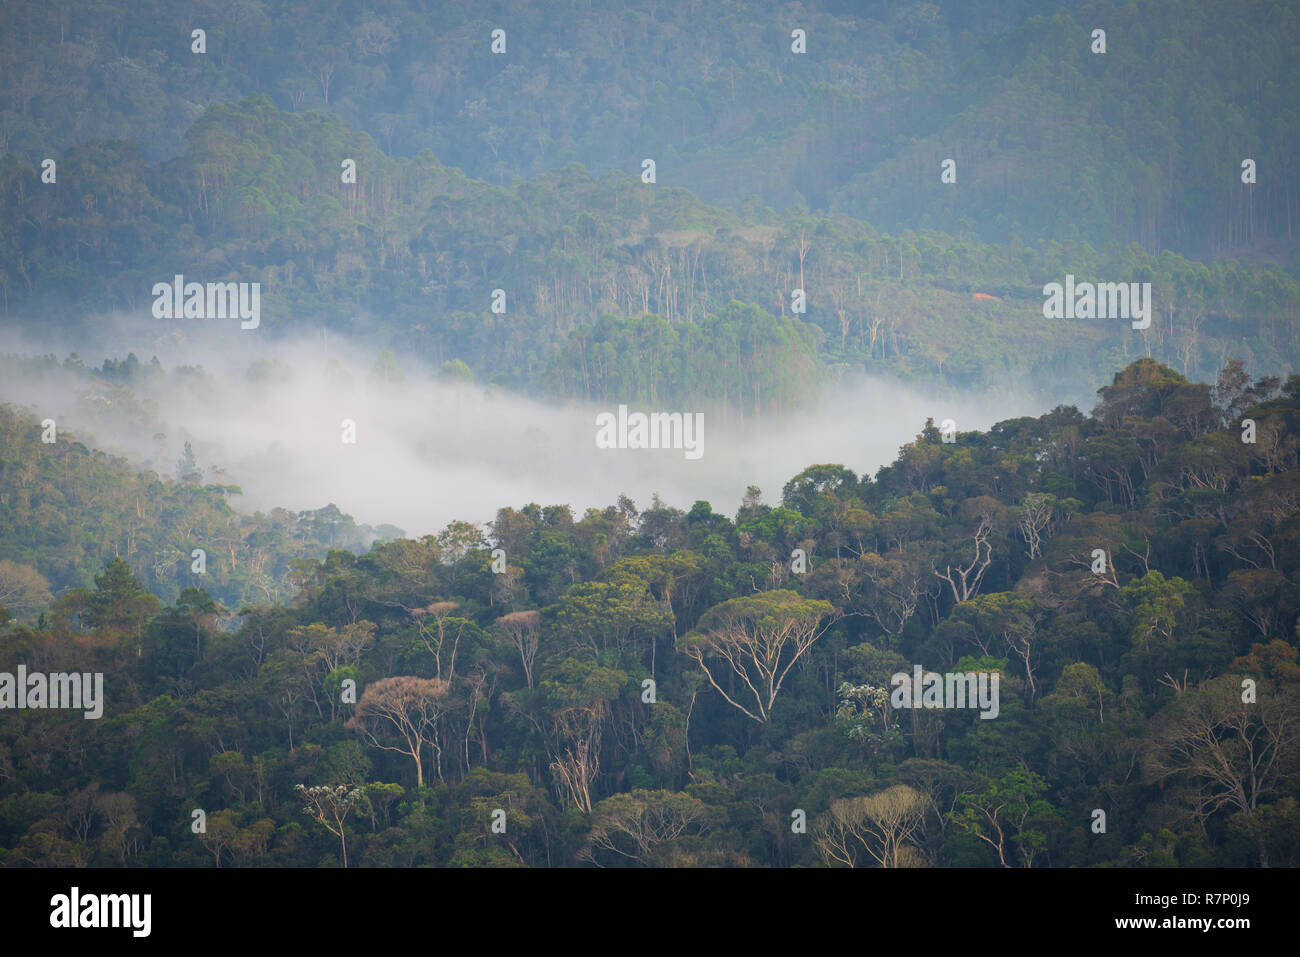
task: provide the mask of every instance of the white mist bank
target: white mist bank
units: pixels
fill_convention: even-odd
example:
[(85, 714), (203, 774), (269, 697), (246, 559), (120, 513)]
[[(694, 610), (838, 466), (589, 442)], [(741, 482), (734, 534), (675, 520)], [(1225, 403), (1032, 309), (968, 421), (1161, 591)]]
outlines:
[[(945, 401), (881, 378), (825, 389), (818, 407), (744, 428), (705, 408), (653, 408), (628, 401), (630, 411), (704, 413), (699, 458), (688, 458), (682, 449), (598, 448), (598, 415), (617, 412), (618, 403), (556, 405), (478, 386), (429, 381), (430, 370), (399, 356), (406, 383), (396, 387), (371, 380), (376, 348), (337, 339), (272, 343), (237, 332), (149, 342), (114, 342), (111, 357), (121, 360), (132, 350), (144, 364), (156, 353), (167, 374), (158, 382), (131, 389), (158, 420), (152, 426), (128, 396), (108, 385), (80, 383), (65, 373), (0, 381), (0, 400), (23, 406), (87, 443), (172, 478), (185, 441), (190, 440), (205, 483), (239, 485), (244, 493), (231, 499), (237, 510), (314, 509), (333, 503), (363, 524), (396, 524), (412, 537), (438, 532), (454, 519), (486, 524), (502, 506), (569, 504), (579, 518), (587, 507), (604, 508), (624, 493), (643, 509), (657, 492), (666, 504), (683, 509), (705, 499), (719, 512), (733, 515), (749, 485), (759, 486), (767, 503), (778, 503), (784, 483), (809, 465), (835, 463), (869, 475), (894, 460), (901, 446), (913, 440), (928, 418), (954, 420), (959, 432), (986, 428), (999, 420), (1045, 411), (1022, 400), (1014, 409), (984, 396)], [(270, 359), (292, 371), (288, 381), (251, 382), (247, 373), (253, 362)], [(52, 348), (0, 336), (0, 353), (48, 354)], [(355, 422), (355, 445), (342, 442), (344, 419)], [(105, 357), (81, 346), (81, 359), (98, 367)], [(206, 377), (177, 368), (200, 363)]]

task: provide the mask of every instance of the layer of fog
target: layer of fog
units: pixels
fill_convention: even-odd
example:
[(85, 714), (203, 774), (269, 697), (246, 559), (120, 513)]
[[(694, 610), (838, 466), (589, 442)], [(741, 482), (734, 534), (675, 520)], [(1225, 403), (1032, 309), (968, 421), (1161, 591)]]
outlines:
[[(123, 324), (105, 323), (105, 338), (92, 344), (0, 333), (0, 353), (50, 354), (62, 361), (74, 348), (88, 367), (134, 352), (144, 363), (157, 354), (166, 374), (125, 391), (59, 370), (0, 381), (0, 398), (50, 419), (88, 445), (127, 457), (136, 466), (173, 478), (186, 440), (190, 441), (205, 483), (238, 485), (243, 493), (231, 499), (237, 510), (316, 509), (332, 503), (364, 524), (394, 524), (411, 536), (438, 532), (454, 519), (486, 524), (502, 506), (567, 504), (579, 518), (587, 507), (605, 508), (624, 494), (643, 510), (657, 493), (669, 506), (685, 509), (703, 499), (719, 512), (733, 515), (750, 484), (762, 488), (764, 501), (776, 504), (786, 481), (810, 464), (835, 463), (869, 474), (894, 460), (901, 446), (913, 440), (928, 418), (953, 420), (960, 431), (983, 429), (1000, 420), (1046, 411), (1032, 400), (973, 396), (948, 400), (880, 378), (827, 386), (816, 408), (744, 426), (707, 409), (630, 406), (631, 411), (705, 412), (701, 458), (690, 460), (682, 450), (598, 449), (596, 414), (616, 411), (615, 404), (551, 404), (480, 386), (431, 380), (431, 370), (404, 356), (397, 359), (406, 381), (393, 387), (370, 374), (378, 350), (369, 344), (315, 336), (298, 342), (276, 341), (231, 326), (173, 326), (166, 336), (130, 335)], [(342, 442), (344, 419), (356, 422), (356, 444)], [(262, 381), (250, 381), (249, 367), (265, 360)]]

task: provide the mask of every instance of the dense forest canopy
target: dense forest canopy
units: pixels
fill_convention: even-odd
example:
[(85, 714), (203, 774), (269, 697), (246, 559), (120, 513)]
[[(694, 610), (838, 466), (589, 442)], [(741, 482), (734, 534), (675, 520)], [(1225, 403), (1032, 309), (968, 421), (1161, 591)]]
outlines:
[[(436, 535), (384, 540), (360, 552), (346, 515), (234, 516), (218, 488), (133, 471), (68, 439), (28, 446), (38, 422), (7, 412), (0, 485), (7, 554), (0, 562), (0, 666), (104, 672), (105, 716), (15, 710), (0, 724), (0, 858), (8, 865), (820, 865), (1129, 866), (1296, 864), (1300, 762), (1296, 568), (1300, 568), (1300, 379), (1253, 378), (1232, 361), (1211, 386), (1141, 359), (1104, 387), (1090, 416), (1068, 407), (945, 438), (932, 422), (874, 476), (823, 463), (796, 474), (769, 505), (754, 487), (734, 513), (627, 500), (577, 516), (564, 504), (502, 507), (487, 531), (459, 522)], [(917, 668), (1000, 676), (997, 721), (970, 711), (890, 708), (891, 676)], [(209, 568), (164, 604), (149, 590), (163, 556), (200, 541), (210, 546)], [(292, 601), (227, 604), (212, 593), (245, 594), (288, 586)], [(86, 586), (51, 590), (94, 561), (101, 569)], [(103, 557), (130, 537), (144, 542), (133, 561)], [(134, 510), (138, 520), (120, 528), (106, 517)], [(193, 809), (205, 812), (206, 831), (191, 831)]]
[[(0, 22), (0, 867), (1300, 867), (1300, 78), (1300, 15), (1282, 0), (810, 0), (766, 6), (731, 0), (557, 0), (546, 2), (11, 0)], [(629, 441), (631, 417), (656, 443)]]

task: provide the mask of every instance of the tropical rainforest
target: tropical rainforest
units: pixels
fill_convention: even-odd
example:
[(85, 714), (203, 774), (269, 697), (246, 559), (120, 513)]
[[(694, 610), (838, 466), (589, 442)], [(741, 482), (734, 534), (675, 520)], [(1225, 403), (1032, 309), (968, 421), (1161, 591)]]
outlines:
[[(0, 477), (2, 666), (104, 672), (109, 706), (98, 722), (74, 712), (11, 711), (0, 726), (0, 840), (6, 865), (696, 866), (1175, 866), (1299, 864), (1300, 664), (1296, 650), (1300, 556), (1300, 376), (1253, 379), (1234, 361), (1208, 386), (1144, 358), (1116, 375), (1087, 417), (1071, 406), (945, 440), (932, 422), (872, 477), (826, 463), (795, 474), (771, 504), (753, 487), (734, 514), (627, 500), (577, 515), (565, 505), (502, 507), (486, 531), (458, 522), (439, 533), (347, 549), (356, 528), (336, 513), (235, 517), (219, 489), (143, 474), (72, 442), (32, 446), (39, 424), (7, 412)], [(891, 675), (924, 669), (1001, 675), (997, 721), (966, 711), (891, 708)], [(182, 536), (205, 536), (231, 560), (220, 590), (198, 576), (165, 605), (147, 587)], [(288, 598), (226, 607), (212, 592), (275, 595), (280, 581)], [(91, 584), (76, 587), (78, 571), (102, 563)], [(122, 543), (105, 562), (92, 541)], [(207, 828), (190, 833), (196, 809)]]
[[(735, 0), (431, 3), (415, 0), (11, 1), (0, 22), (0, 867), (830, 867), (1131, 868), (1300, 866), (1300, 88), (1298, 11), (1280, 0), (815, 0), (758, 7)], [(673, 500), (610, 486), (599, 503), (533, 493), (435, 528), (339, 507), (340, 472), (267, 509), (243, 504), (270, 469), (218, 456), (185, 411), (235, 390), (254, 397), (307, 389), (308, 344), (371, 370), (361, 382), (332, 359), (319, 395), (397, 396), (411, 374), (452, 396), (505, 395), (555, 416), (596, 408), (700, 409), (759, 448), (796, 416), (867, 417), (866, 428), (896, 428), (896, 409), (826, 411), (825, 398), (864, 380), (935, 400), (894, 455), (801, 460), (778, 489), (733, 468), (744, 497)], [(258, 287), (261, 322), (194, 345), (223, 319), (161, 316), (154, 289), (173, 280)], [(1149, 284), (1150, 321), (1046, 318), (1045, 285), (1072, 282)], [(102, 674), (104, 711), (17, 706), (10, 675)], [(916, 672), (993, 679), (995, 708), (899, 706), (898, 682)], [(1005, 412), (978, 428), (941, 418), (970, 397)], [(491, 449), (520, 483), (537, 467), (523, 446)], [(486, 423), (465, 440), (485, 449), (499, 440)], [(461, 446), (429, 458), (452, 475)], [(411, 448), (437, 443), (408, 425)]]

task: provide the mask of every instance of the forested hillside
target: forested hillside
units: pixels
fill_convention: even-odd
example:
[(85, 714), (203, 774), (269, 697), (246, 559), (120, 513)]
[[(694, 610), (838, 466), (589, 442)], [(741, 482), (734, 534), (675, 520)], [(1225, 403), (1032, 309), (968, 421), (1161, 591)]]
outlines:
[[(625, 923), (638, 868), (772, 868), (884, 868), (861, 887), (905, 934), (946, 910), (1010, 919), (1024, 938), (1148, 926), (1265, 927), (1265, 868), (1300, 866), (1300, 7), (1285, 0), (639, 0), (6, 0), (0, 4), (0, 874), (27, 868), (0, 896), (14, 928), (111, 930), (193, 946), (195, 900), (234, 927), (256, 897), (301, 950), (314, 929), (346, 939), (341, 921), (288, 920), (341, 896), (332, 868), (620, 868), (617, 883), (575, 873), (562, 898)], [(367, 871), (336, 913), (487, 914), (490, 940), (508, 947), (493, 887)], [(559, 910), (542, 888), (509, 893), (506, 925), (554, 927)], [(1159, 888), (1146, 873), (1084, 883), (1124, 868), (1251, 868)], [(740, 939), (707, 901), (696, 916)], [(930, 868), (923, 890), (893, 868)], [(1020, 885), (1025, 868), (1057, 873)]]
[[(351, 3), (264, 0), (178, 5), (150, 0), (107, 0), (91, 5), (14, 0), (0, 12), (0, 103), (0, 154), (10, 151), (30, 165), (91, 141), (131, 140), (151, 162), (184, 153), (187, 131), (209, 106), (262, 92), (282, 110), (331, 112), (393, 156), (413, 157), (426, 150), (475, 178), (501, 186), (581, 159), (594, 174), (638, 170), (642, 157), (657, 158), (664, 183), (687, 188), (709, 202), (821, 209), (863, 219), (890, 233), (923, 229), (980, 238), (1135, 243), (1197, 256), (1232, 254), (1292, 241), (1300, 224), (1300, 196), (1295, 189), (1300, 84), (1294, 64), (1300, 20), (1285, 0), (938, 0), (930, 2), (816, 0), (758, 8), (741, 0), (532, 3), (427, 4), (398, 0)], [(941, 186), (938, 165), (947, 157), (958, 162), (958, 189)], [(1258, 163), (1258, 182), (1248, 189), (1237, 178), (1246, 157)], [(792, 56), (792, 30), (804, 30), (805, 55)], [(492, 31), (505, 30), (503, 55), (491, 53)], [(194, 29), (205, 29), (205, 53), (193, 53)], [(1106, 30), (1105, 54), (1094, 51), (1095, 29)]]
[[(874, 477), (819, 463), (791, 478), (778, 496), (753, 488), (733, 514), (730, 503), (617, 503), (576, 516), (565, 504), (503, 506), (485, 537), (469, 525), (303, 563), (292, 602), (222, 609), (198, 588), (161, 607), (146, 591), (157, 548), (103, 562), (92, 588), (64, 592), (32, 624), (9, 620), (0, 633), (0, 666), (105, 672), (104, 718), (86, 722), (78, 712), (9, 711), (0, 727), (0, 858), (8, 866), (728, 865), (1039, 866), (1299, 865), (1300, 668), (1295, 647), (1300, 559), (1300, 377), (1253, 379), (1233, 361), (1210, 386), (1144, 359), (1115, 375), (1088, 416), (1069, 406), (946, 439), (931, 423)], [(219, 488), (195, 488), (129, 470), (73, 442), (41, 444), (36, 420), (6, 413), (0, 514), (9, 550), (25, 513), (63, 515), (1, 570), (103, 556), (113, 526), (99, 502), (127, 515), (147, 498), (138, 536), (149, 542), (158, 508), (217, 537), (237, 527)], [(998, 721), (969, 710), (898, 710), (888, 704), (891, 675), (919, 668), (1000, 675)]]
[[(152, 322), (155, 336), (184, 339), (193, 319), (153, 320), (152, 286), (181, 274), (188, 280), (261, 282), (261, 326), (249, 335), (311, 337), (331, 328), (437, 364), (460, 359), (481, 380), (558, 398), (715, 402), (748, 408), (747, 381), (768, 379), (759, 413), (805, 402), (825, 379), (816, 369), (881, 371), (937, 389), (976, 389), (1041, 396), (1059, 393), (1063, 383), (1097, 382), (1145, 354), (1196, 378), (1211, 379), (1229, 355), (1283, 374), (1300, 367), (1300, 285), (1278, 265), (1188, 261), (1176, 253), (1149, 254), (1137, 245), (1058, 243), (987, 245), (959, 236), (911, 231), (892, 237), (845, 216), (755, 211), (743, 216), (703, 204), (664, 172), (653, 186), (626, 172), (595, 179), (576, 164), (501, 188), (472, 180), (427, 153), (396, 161), (330, 114), (281, 112), (260, 94), (235, 105), (211, 107), (185, 134), (186, 152), (168, 163), (149, 165), (132, 142), (77, 146), (60, 159), (58, 188), (35, 188), (40, 172), (11, 157), (0, 163), (0, 216), (13, 227), (0, 234), (0, 282), (13, 315), (50, 312), (94, 340), (103, 314)], [(1150, 327), (1135, 333), (1125, 322), (1043, 318), (1043, 285), (1066, 277), (1153, 283)], [(357, 183), (343, 183), (339, 165), (348, 157), (357, 161)], [(806, 291), (805, 312), (793, 313), (798, 289)]]
[[(378, 530), (358, 525), (332, 505), (300, 514), (277, 508), (269, 514), (241, 514), (230, 507), (242, 492), (237, 485), (202, 483), (202, 471), (178, 462), (163, 472), (137, 472), (125, 460), (85, 446), (75, 434), (64, 433), (48, 444), (32, 418), (0, 403), (0, 569), (0, 603), (32, 617), (54, 590), (65, 604), (80, 601), (98, 571), (109, 558), (121, 557), (137, 569), (144, 587), (166, 601), (175, 600), (185, 588), (199, 584), (224, 605), (236, 609), (247, 603), (286, 601), (295, 592), (291, 572), (296, 559), (320, 559), (333, 548), (365, 549), (379, 537), (401, 535), (401, 530), (388, 525)], [(204, 550), (203, 573), (195, 573), (195, 547)], [(5, 590), (24, 582), (22, 606), (14, 604), (18, 593)], [(16, 575), (15, 565), (28, 570)]]

